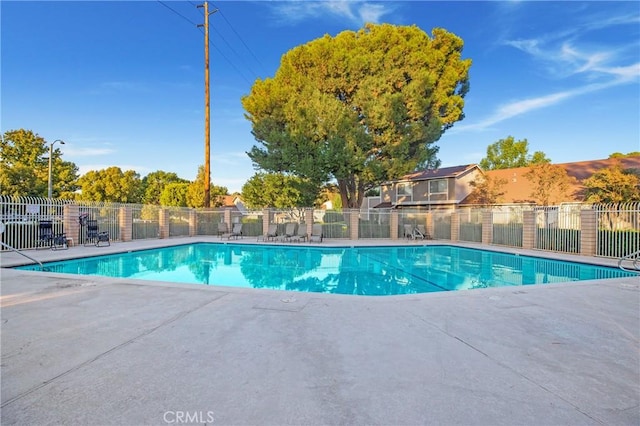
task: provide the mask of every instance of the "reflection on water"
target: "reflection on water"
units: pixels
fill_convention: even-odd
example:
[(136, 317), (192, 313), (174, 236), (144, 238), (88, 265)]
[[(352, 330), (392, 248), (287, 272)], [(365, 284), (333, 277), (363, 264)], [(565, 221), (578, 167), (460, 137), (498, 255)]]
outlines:
[[(48, 271), (55, 272), (187, 283), (361, 295), (390, 295), (458, 290), (488, 287), (511, 286), (623, 277), (633, 275), (617, 269), (447, 246), (338, 248), (277, 245), (236, 245), (200, 243), (196, 244), (45, 264)], [(32, 266), (18, 269), (37, 269)]]

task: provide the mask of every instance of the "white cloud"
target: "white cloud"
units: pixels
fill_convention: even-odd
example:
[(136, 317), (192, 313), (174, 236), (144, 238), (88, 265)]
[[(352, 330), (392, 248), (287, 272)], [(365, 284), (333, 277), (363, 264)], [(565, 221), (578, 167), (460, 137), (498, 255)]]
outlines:
[(622, 84), (626, 84), (629, 80), (628, 78), (619, 78), (605, 83), (591, 84), (570, 90), (553, 93), (538, 97), (514, 101), (501, 106), (490, 116), (478, 122), (467, 125), (463, 124), (454, 129), (457, 132), (476, 130), (485, 130), (498, 123), (517, 116), (536, 110), (552, 106), (572, 98), (588, 93), (594, 92)]
[(547, 34), (542, 37), (507, 41), (503, 43), (530, 55), (534, 61), (545, 66), (551, 77), (558, 81), (563, 81), (575, 88), (535, 97), (521, 99), (499, 106), (492, 114), (480, 121), (466, 125), (456, 126), (455, 132), (475, 130), (485, 130), (502, 121), (536, 110), (549, 107), (587, 93), (594, 92), (635, 81), (640, 77), (640, 63), (628, 64), (629, 56), (624, 55), (628, 51), (634, 52), (632, 60), (637, 60), (637, 41), (630, 41), (628, 46), (610, 46), (581, 44), (580, 37), (591, 31), (613, 26), (640, 23), (640, 15), (629, 17), (611, 17), (578, 26), (574, 29), (553, 34)]
[(395, 6), (391, 3), (372, 3), (364, 1), (333, 0), (329, 1), (306, 1), (276, 2), (270, 3), (276, 16), (278, 21), (282, 24), (298, 23), (302, 21), (311, 19), (334, 18), (336, 17), (344, 19), (359, 26), (367, 22), (379, 23), (381, 18), (391, 12)]

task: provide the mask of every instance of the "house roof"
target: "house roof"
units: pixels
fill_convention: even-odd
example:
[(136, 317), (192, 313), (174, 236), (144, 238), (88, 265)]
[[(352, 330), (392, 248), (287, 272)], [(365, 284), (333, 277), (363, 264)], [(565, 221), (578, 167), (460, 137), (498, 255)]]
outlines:
[[(564, 201), (582, 201), (585, 189), (581, 181), (602, 169), (610, 167), (616, 164), (620, 164), (623, 169), (640, 169), (640, 156), (615, 158), (587, 161), (555, 164), (562, 167), (566, 170), (568, 175), (574, 177), (576, 181), (569, 190), (570, 198)], [(485, 174), (494, 179), (507, 179), (507, 184), (502, 188), (505, 192), (502, 202), (509, 203), (532, 202), (533, 185), (524, 175), (530, 171), (530, 167), (516, 168), (486, 171)], [(469, 197), (462, 202), (470, 201)]]
[(412, 181), (432, 179), (437, 178), (456, 177), (474, 168), (479, 167), (475, 164), (470, 164), (468, 165), (464, 165), (449, 167), (419, 171), (404, 176), (398, 181)]

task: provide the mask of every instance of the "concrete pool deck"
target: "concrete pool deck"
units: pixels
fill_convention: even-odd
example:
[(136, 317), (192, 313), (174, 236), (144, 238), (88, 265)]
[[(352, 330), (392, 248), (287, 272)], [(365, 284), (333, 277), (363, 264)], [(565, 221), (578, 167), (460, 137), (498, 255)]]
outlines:
[[(27, 261), (15, 253), (1, 253), (1, 278), (1, 424), (139, 425), (188, 424), (282, 425), (346, 424), (351, 425), (405, 425), (428, 424), (459, 425), (640, 425), (640, 277), (558, 284), (384, 297), (369, 297), (176, 284), (4, 269)], [(32, 250), (25, 253), (42, 261), (218, 239), (197, 237), (115, 243), (110, 247), (74, 247), (66, 251)], [(615, 261), (510, 249), (504, 251), (613, 265)], [(323, 245), (414, 244), (406, 241), (335, 241)]]

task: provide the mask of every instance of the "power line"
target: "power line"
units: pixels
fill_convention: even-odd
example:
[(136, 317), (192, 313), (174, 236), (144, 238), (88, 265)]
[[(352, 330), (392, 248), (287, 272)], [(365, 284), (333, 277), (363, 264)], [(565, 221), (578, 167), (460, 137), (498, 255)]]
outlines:
[(213, 29), (216, 33), (221, 39), (231, 50), (243, 63), (244, 66), (257, 78), (258, 78), (258, 74), (251, 68), (237, 52), (233, 47), (224, 37), (214, 26)]
[(215, 7), (219, 9), (220, 14), (225, 21), (229, 26), (234, 33), (238, 38), (243, 45), (256, 61), (262, 68), (263, 70), (266, 69), (266, 68), (253, 52), (245, 42), (240, 35), (235, 29), (228, 19), (226, 17), (220, 8), (219, 8), (214, 4), (212, 3)]
[[(223, 52), (209, 39), (209, 45), (213, 47), (222, 57), (237, 73), (246, 82), (250, 85), (252, 84), (249, 80)], [(172, 8), (161, 0), (157, 0), (157, 2), (164, 6), (175, 14), (196, 27), (199, 27), (199, 25), (179, 12)], [(242, 60), (238, 54), (233, 48), (219, 32), (214, 27), (214, 31), (221, 37), (238, 57)], [(257, 73), (250, 69), (246, 63), (244, 65), (248, 68), (251, 73), (257, 76)], [(204, 34), (203, 28), (198, 28), (200, 32)], [(188, 2), (197, 7), (198, 5), (190, 1)]]
[[(213, 44), (209, 38), (209, 43), (211, 47), (213, 47), (238, 74), (250, 85), (252, 84), (249, 80), (229, 59), (214, 43)], [(204, 33), (201, 27), (200, 30), (203, 34)]]
[(161, 0), (157, 0), (158, 2), (159, 3), (167, 8), (180, 17), (193, 25), (197, 27), (198, 24), (197, 24), (177, 11), (162, 1)]

